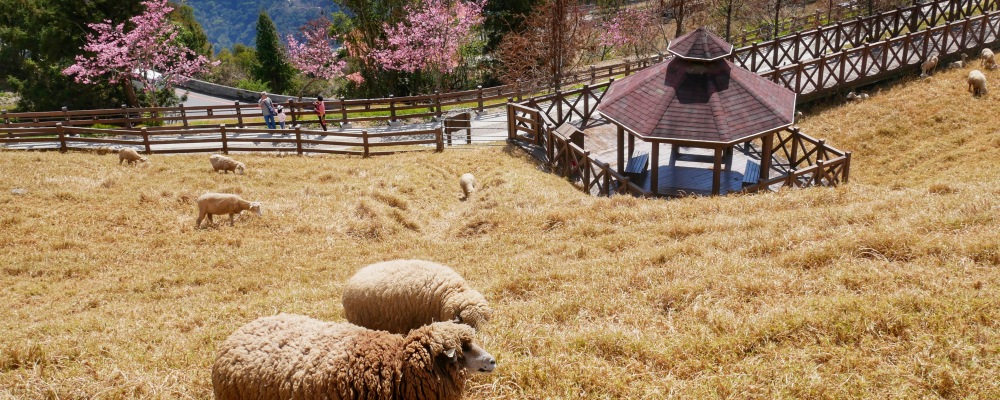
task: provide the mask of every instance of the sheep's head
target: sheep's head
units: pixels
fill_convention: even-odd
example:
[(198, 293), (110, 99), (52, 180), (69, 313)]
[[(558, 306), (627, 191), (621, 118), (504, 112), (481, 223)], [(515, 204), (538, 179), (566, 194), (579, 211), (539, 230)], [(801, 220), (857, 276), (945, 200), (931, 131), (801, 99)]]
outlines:
[(490, 319), (492, 315), (492, 309), (484, 304), (470, 304), (461, 310), (455, 318), (455, 322), (466, 324), (476, 329), (486, 324)]
[(446, 366), (456, 366), (467, 371), (486, 373), (492, 372), (496, 366), (496, 359), (489, 353), (474, 343), (474, 330), (467, 325), (450, 322), (437, 322), (409, 332), (408, 339), (420, 342), (431, 356)]
[(251, 202), (249, 210), (253, 213), (259, 216), (263, 215), (262, 214), (262, 204), (259, 202)]
[(236, 173), (241, 175), (244, 173), (245, 169), (245, 165), (241, 162), (237, 162), (236, 164), (235, 171)]

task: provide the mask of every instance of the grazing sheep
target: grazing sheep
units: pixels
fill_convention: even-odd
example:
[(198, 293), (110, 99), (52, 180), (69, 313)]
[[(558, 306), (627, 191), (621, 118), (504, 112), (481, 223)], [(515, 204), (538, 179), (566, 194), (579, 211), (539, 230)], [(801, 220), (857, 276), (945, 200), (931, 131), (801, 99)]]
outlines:
[(219, 400), (240, 399), (330, 399), (402, 399), (449, 400), (462, 398), (465, 383), (471, 372), (491, 373), (497, 364), (495, 358), (473, 342), (474, 332), (470, 327), (450, 322), (439, 322), (413, 331), (405, 336), (367, 329), (346, 323), (328, 323), (300, 315), (280, 314), (275, 316), (260, 318), (238, 329), (222, 343), (212, 369), (212, 381), (215, 398)]
[(118, 148), (110, 146), (99, 146), (92, 149), (92, 151), (96, 153), (98, 155), (105, 155), (111, 153), (116, 153), (119, 151)]
[(868, 99), (870, 97), (868, 94), (862, 93), (856, 93), (852, 91), (853, 92), (849, 92), (846, 96), (846, 99), (850, 101), (859, 101)]
[(476, 183), (474, 175), (470, 173), (464, 173), (460, 178), (460, 185), (464, 194), (464, 199), (468, 199), (474, 193), (476, 189)]
[(234, 226), (234, 216), (245, 210), (249, 210), (259, 216), (262, 215), (262, 205), (258, 202), (251, 202), (244, 200), (239, 196), (234, 194), (212, 193), (206, 193), (197, 198), (197, 202), (199, 207), (199, 215), (196, 223), (196, 227), (200, 227), (203, 220), (207, 214), (209, 224), (213, 223), (212, 215), (229, 214), (230, 224)]
[(938, 55), (935, 54), (926, 60), (921, 64), (921, 76), (927, 76), (935, 69), (937, 65), (939, 60)]
[(972, 70), (969, 74), (968, 80), (969, 90), (975, 96), (979, 96), (987, 94), (987, 81), (985, 75), (981, 71), (977, 70)]
[(126, 147), (119, 150), (119, 164), (121, 165), (123, 161), (127, 161), (128, 165), (133, 165), (137, 162), (146, 162), (147, 158), (139, 155), (135, 149)]
[(476, 328), (487, 323), (493, 312), (482, 294), (469, 286), (461, 276), (449, 267), (424, 260), (394, 260), (369, 265), (363, 268), (347, 281), (343, 294), (342, 302), (346, 319), (352, 323), (369, 328), (400, 334), (437, 321), (456, 321)]
[(994, 57), (994, 54), (992, 50), (988, 48), (984, 48), (981, 52), (981, 56), (983, 60), (983, 67), (988, 70), (992, 70), (997, 68), (997, 62)]
[(963, 68), (967, 62), (968, 56), (967, 54), (963, 53), (961, 54), (960, 55), (960, 60), (949, 63), (947, 66), (950, 69), (959, 68)]
[(215, 172), (222, 170), (227, 174), (232, 171), (236, 174), (242, 175), (245, 170), (245, 164), (244, 164), (226, 156), (216, 154), (211, 156), (209, 160)]

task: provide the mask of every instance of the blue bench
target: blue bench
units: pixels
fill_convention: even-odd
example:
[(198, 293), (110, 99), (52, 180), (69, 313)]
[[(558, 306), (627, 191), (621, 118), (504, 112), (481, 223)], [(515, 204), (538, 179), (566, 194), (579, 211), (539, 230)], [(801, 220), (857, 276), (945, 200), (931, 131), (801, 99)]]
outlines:
[(639, 152), (632, 156), (628, 161), (624, 170), (625, 175), (632, 179), (641, 179), (645, 174), (647, 170), (649, 161), (649, 152)]
[(743, 186), (753, 185), (758, 183), (760, 174), (760, 165), (756, 162), (749, 160), (747, 160), (742, 182)]

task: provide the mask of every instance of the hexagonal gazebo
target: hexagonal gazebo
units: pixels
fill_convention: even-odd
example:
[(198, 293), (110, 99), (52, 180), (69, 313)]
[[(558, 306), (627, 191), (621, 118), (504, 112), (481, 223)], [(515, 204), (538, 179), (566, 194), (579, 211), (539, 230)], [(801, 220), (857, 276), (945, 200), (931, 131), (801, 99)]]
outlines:
[[(775, 133), (793, 125), (797, 93), (737, 66), (725, 59), (734, 47), (702, 27), (672, 41), (668, 49), (675, 57), (613, 83), (597, 109), (607, 120), (617, 126), (617, 167), (619, 173), (626, 173), (626, 153), (631, 161), (635, 152), (635, 138), (650, 143), (649, 165), (649, 190), (655, 194), (662, 194), (658, 190), (662, 180), (667, 183), (678, 181), (670, 176), (661, 176), (659, 151), (661, 143), (671, 145), (670, 165), (684, 155), (683, 148), (707, 149), (711, 155), (688, 154), (688, 158), (710, 158), (713, 165), (711, 195), (719, 195), (723, 164), (730, 170), (735, 145), (760, 138), (762, 143), (761, 154), (771, 154)], [(758, 177), (753, 183), (767, 180), (771, 167), (771, 157), (761, 157)], [(628, 147), (625, 146), (625, 133), (628, 133)], [(671, 169), (664, 168), (664, 175), (670, 174)]]

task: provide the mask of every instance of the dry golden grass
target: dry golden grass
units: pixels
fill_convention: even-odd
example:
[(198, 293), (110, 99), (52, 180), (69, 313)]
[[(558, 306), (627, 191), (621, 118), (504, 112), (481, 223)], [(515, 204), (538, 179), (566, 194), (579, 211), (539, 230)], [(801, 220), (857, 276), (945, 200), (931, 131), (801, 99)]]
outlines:
[[(494, 321), (480, 333), (481, 342), (500, 360), (497, 372), (470, 380), (468, 398), (1000, 398), (1000, 273), (1000, 180), (995, 167), (1000, 156), (1000, 134), (996, 130), (996, 94), (976, 100), (963, 91), (965, 71), (953, 71), (883, 91), (867, 102), (832, 107), (803, 121), (804, 131), (855, 153), (851, 184), (835, 189), (817, 188), (758, 195), (664, 201), (585, 196), (557, 177), (539, 172), (534, 162), (518, 150), (491, 148), (370, 158), (236, 155), (249, 166), (247, 176), (213, 175), (206, 156), (156, 156), (143, 168), (120, 167), (111, 155), (0, 152), (0, 303), (0, 398), (211, 398), (210, 368), (216, 347), (231, 331), (260, 316), (289, 311), (340, 322), (342, 283), (360, 266), (392, 258), (425, 258), (454, 266), (495, 304)], [(234, 192), (265, 203), (265, 215), (239, 218), (236, 225), (196, 230), (194, 198), (206, 191)], [(482, 187), (469, 202), (460, 201), (459, 174), (473, 171)], [(27, 188), (27, 195), (12, 195), (12, 188)]]

